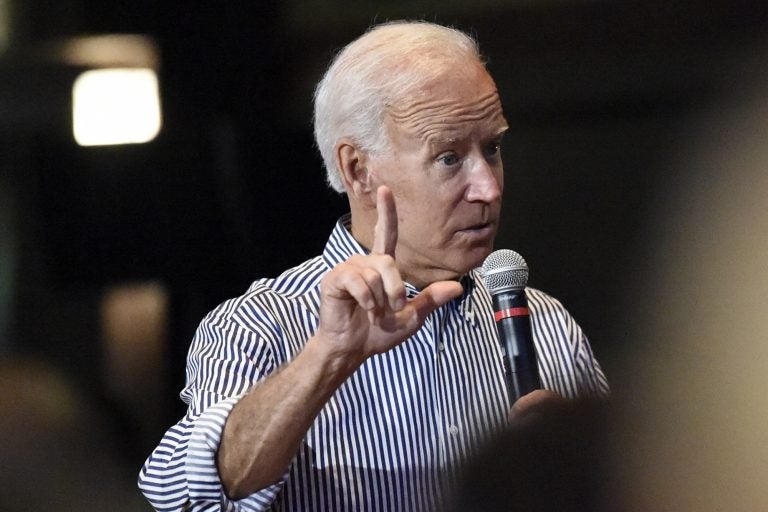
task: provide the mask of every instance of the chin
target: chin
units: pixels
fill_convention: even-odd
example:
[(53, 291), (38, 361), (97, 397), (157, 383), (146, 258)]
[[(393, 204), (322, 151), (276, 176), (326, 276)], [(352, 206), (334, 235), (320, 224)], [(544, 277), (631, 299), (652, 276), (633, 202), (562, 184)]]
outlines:
[(481, 265), (487, 256), (493, 251), (494, 247), (494, 241), (490, 240), (489, 242), (483, 244), (479, 244), (471, 247), (467, 249), (467, 254), (472, 255), (471, 257), (477, 259), (477, 266)]
[(481, 266), (487, 257), (493, 250), (493, 246), (483, 246), (481, 247), (474, 247), (461, 251), (462, 257), (460, 261), (455, 261), (456, 265), (454, 267), (460, 275), (465, 274), (475, 268)]
[(492, 232), (486, 232), (479, 236), (475, 236), (475, 234), (470, 234), (462, 233), (462, 236), (456, 238), (452, 247), (447, 250), (461, 255), (461, 259), (465, 262), (469, 270), (481, 265), (486, 257), (491, 253), (494, 247), (495, 234), (495, 230)]

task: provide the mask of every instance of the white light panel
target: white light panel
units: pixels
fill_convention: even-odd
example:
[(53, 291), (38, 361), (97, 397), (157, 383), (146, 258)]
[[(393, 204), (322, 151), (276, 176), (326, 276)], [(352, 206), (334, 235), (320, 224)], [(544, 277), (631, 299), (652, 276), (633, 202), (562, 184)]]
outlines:
[(158, 134), (162, 124), (158, 82), (157, 75), (152, 69), (134, 68), (106, 68), (86, 71), (76, 78), (73, 88), (73, 131), (76, 142), (82, 146), (108, 145), (140, 143), (151, 141)]

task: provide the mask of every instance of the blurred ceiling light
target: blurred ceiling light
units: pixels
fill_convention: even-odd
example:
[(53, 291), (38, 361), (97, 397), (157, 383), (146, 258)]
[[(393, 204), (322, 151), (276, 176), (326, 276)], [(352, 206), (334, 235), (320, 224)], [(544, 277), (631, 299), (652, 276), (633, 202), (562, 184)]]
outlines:
[(59, 50), (62, 60), (68, 64), (81, 67), (92, 68), (80, 74), (74, 82), (72, 94), (73, 119), (73, 131), (76, 142), (82, 146), (128, 144), (149, 142), (159, 133), (162, 121), (157, 71), (159, 63), (158, 51), (150, 38), (137, 35), (104, 35), (69, 39)]
[(158, 81), (154, 70), (135, 68), (108, 68), (86, 71), (76, 79), (73, 88), (73, 130), (75, 139), (79, 145), (84, 146), (141, 143), (151, 141), (159, 133), (161, 122)]

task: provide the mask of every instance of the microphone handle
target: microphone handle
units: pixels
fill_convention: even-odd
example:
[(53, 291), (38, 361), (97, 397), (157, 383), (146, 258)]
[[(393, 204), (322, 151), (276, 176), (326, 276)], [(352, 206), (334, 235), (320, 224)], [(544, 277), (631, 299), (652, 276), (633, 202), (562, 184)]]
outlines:
[(503, 361), (509, 396), (511, 404), (524, 395), (534, 390), (541, 388), (536, 352), (534, 346), (527, 300), (524, 289), (506, 291), (492, 296), (497, 328), (503, 354)]

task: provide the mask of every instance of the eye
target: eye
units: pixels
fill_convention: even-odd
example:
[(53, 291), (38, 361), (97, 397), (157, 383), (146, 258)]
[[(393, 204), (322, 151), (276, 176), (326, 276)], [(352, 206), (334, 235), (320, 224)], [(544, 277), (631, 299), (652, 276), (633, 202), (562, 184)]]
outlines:
[(486, 146), (485, 151), (485, 156), (488, 158), (493, 158), (497, 157), (500, 153), (501, 145), (501, 141), (497, 140), (492, 142)]
[(445, 153), (437, 158), (437, 161), (444, 166), (451, 167), (457, 165), (460, 161), (459, 157), (454, 153)]

